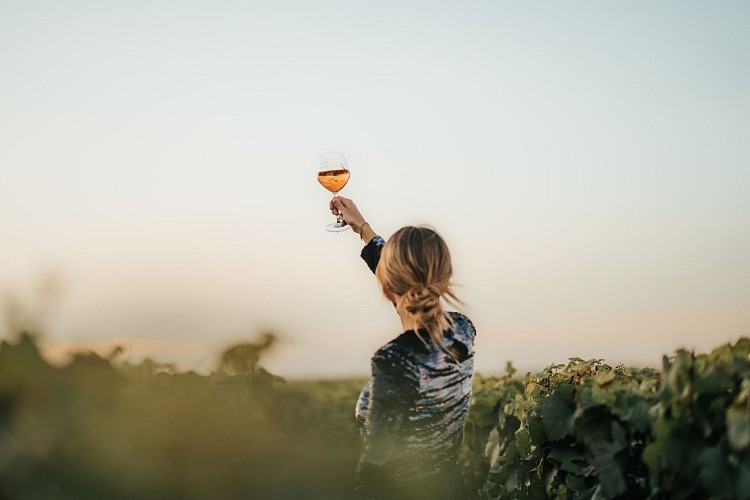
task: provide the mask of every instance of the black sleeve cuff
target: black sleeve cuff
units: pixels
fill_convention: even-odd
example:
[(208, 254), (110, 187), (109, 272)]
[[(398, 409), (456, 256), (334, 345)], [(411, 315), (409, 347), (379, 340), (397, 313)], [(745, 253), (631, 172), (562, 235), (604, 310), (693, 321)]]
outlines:
[(365, 262), (373, 273), (374, 273), (380, 259), (381, 252), (385, 242), (380, 236), (374, 236), (361, 251), (361, 257)]

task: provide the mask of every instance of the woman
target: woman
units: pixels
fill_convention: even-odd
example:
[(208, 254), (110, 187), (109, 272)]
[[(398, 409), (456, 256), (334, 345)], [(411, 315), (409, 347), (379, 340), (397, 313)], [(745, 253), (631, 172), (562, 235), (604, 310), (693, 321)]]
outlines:
[(378, 280), (384, 295), (395, 305), (404, 332), (377, 350), (372, 359), (372, 379), (364, 388), (357, 403), (356, 414), (363, 440), (363, 447), (358, 470), (359, 498), (452, 500), (465, 497), (457, 461), (463, 438), (463, 425), (469, 408), (473, 370), (473, 342), (476, 329), (467, 317), (456, 312), (444, 313), (441, 299), (459, 302), (450, 287), (452, 270), (449, 251), (443, 239), (429, 228), (407, 226), (397, 231), (387, 243), (375, 233), (351, 200), (336, 196), (330, 203), (331, 212), (341, 216), (366, 243), (361, 255)]

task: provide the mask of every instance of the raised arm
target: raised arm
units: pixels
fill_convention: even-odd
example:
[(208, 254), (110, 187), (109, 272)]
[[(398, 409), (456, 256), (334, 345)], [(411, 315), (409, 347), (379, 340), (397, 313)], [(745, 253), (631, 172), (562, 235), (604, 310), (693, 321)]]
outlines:
[(385, 242), (374, 230), (362, 215), (354, 202), (350, 199), (339, 196), (332, 199), (329, 205), (331, 212), (335, 215), (341, 214), (344, 221), (351, 226), (354, 232), (360, 235), (360, 237), (366, 244), (362, 251), (361, 256), (373, 273), (374, 273), (380, 258), (380, 253)]

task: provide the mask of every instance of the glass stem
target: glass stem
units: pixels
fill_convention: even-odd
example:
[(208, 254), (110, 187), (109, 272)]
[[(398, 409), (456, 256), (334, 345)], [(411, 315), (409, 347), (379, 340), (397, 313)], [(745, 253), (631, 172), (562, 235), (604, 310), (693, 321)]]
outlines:
[[(337, 217), (337, 224), (340, 228), (341, 227), (343, 226), (342, 221), (342, 216), (340, 211), (339, 210)], [(338, 196), (337, 193), (334, 193), (334, 199)]]

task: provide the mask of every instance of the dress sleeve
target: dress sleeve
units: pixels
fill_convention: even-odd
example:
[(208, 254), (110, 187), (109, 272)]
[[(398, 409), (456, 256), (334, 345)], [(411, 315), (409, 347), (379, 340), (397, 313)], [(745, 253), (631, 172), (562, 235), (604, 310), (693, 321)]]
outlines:
[(385, 240), (379, 236), (374, 236), (361, 251), (361, 256), (373, 273), (375, 272), (377, 265), (379, 261), (382, 249), (385, 244)]
[(382, 481), (387, 474), (388, 464), (395, 456), (400, 443), (403, 424), (415, 402), (417, 382), (413, 369), (406, 356), (393, 346), (387, 346), (378, 351), (372, 360), (372, 376), (369, 406), (364, 424), (364, 445), (360, 459), (358, 472), (360, 487), (366, 491)]

